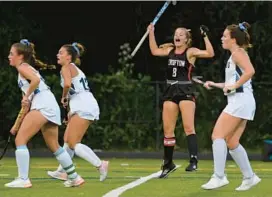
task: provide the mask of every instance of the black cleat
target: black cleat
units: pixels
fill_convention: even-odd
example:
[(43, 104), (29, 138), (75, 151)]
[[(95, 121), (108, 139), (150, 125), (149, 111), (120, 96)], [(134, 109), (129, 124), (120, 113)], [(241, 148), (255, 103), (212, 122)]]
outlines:
[(197, 163), (198, 163), (197, 159), (193, 158), (189, 161), (191, 162), (189, 164), (186, 168), (185, 171), (189, 171), (190, 172), (198, 170), (197, 169)]
[(175, 164), (173, 163), (172, 163), (168, 165), (163, 165), (162, 168), (162, 172), (160, 176), (157, 178), (167, 178), (170, 173), (174, 172), (177, 168)]

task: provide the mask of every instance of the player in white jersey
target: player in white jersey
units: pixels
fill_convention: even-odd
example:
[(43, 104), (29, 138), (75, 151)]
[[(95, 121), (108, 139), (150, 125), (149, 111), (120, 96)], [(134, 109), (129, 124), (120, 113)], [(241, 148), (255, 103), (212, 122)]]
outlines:
[[(246, 151), (240, 143), (240, 139), (245, 129), (248, 120), (253, 120), (255, 112), (256, 106), (251, 83), (251, 79), (255, 72), (254, 68), (246, 51), (251, 45), (250, 42), (250, 37), (248, 33), (249, 24), (245, 22), (234, 25), (227, 26), (221, 39), (223, 48), (230, 51), (231, 55), (227, 63), (225, 70), (225, 83), (217, 83), (215, 84), (222, 87), (225, 95), (227, 96), (228, 103), (227, 105), (219, 117), (213, 130), (212, 138), (213, 142), (212, 149), (213, 149), (214, 167), (214, 173), (211, 178), (206, 184), (202, 185), (202, 189), (215, 189), (229, 184), (225, 174), (225, 168), (227, 152), (227, 148), (229, 148), (229, 153), (239, 167), (243, 175), (243, 180), (241, 185), (235, 189), (238, 191), (245, 191), (258, 184), (261, 180), (253, 171), (250, 164)], [(208, 89), (216, 83), (209, 81), (203, 85)]]
[(10, 132), (14, 135), (17, 133), (15, 140), (16, 148), (15, 154), (19, 175), (15, 180), (4, 185), (7, 187), (16, 188), (28, 188), (32, 186), (32, 184), (29, 179), (29, 167), (30, 157), (27, 145), (28, 141), (41, 129), (45, 141), (48, 147), (54, 154), (59, 162), (69, 175), (69, 179), (63, 184), (67, 187), (78, 186), (84, 183), (84, 181), (76, 172), (72, 161), (66, 150), (61, 147), (58, 142), (58, 125), (61, 125), (60, 116), (60, 110), (55, 98), (50, 90), (37, 70), (32, 67), (31, 65), (42, 68), (46, 68), (48, 66), (35, 58), (34, 44), (25, 39), (20, 41), (20, 43), (16, 43), (12, 45), (9, 56), (10, 65), (16, 68), (18, 72), (18, 84), (23, 93), (22, 103), (22, 107), (30, 110), (25, 116), (18, 131), (13, 127)]
[[(68, 122), (64, 136), (64, 147), (73, 159), (74, 154), (82, 158), (90, 163), (98, 169), (100, 173), (100, 181), (104, 181), (106, 179), (108, 171), (108, 161), (101, 161), (98, 156), (94, 153), (92, 149), (85, 145), (81, 143), (82, 139), (88, 128), (94, 121), (99, 119), (99, 114), (100, 112), (98, 104), (92, 93), (91, 93), (89, 89), (88, 82), (85, 75), (77, 66), (81, 63), (79, 59), (84, 52), (84, 48), (81, 44), (77, 43), (67, 44), (61, 47), (57, 56), (58, 62), (61, 66), (61, 85), (63, 88), (63, 92), (61, 102), (65, 108), (69, 106)], [(48, 175), (54, 178), (62, 180), (67, 180), (67, 174), (60, 165), (56, 171), (48, 171)], [(69, 105), (68, 105), (67, 99), (69, 101)]]

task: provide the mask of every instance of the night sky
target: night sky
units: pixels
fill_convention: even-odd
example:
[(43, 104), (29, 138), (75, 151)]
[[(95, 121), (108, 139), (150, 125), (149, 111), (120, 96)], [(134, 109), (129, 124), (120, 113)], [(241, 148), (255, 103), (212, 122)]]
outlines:
[[(147, 25), (152, 21), (164, 2), (26, 2), (22, 3), (14, 2), (7, 3), (14, 3), (22, 7), (24, 15), (30, 20), (32, 20), (39, 24), (43, 31), (43, 37), (27, 38), (36, 44), (37, 54), (44, 53), (51, 60), (55, 60), (55, 56), (61, 45), (75, 41), (80, 42), (86, 47), (87, 52), (83, 57), (83, 62), (82, 67), (88, 75), (94, 72), (107, 72), (108, 65), (116, 65), (120, 45), (126, 42), (131, 43), (132, 51), (146, 30)], [(146, 72), (144, 59), (152, 57), (148, 48), (148, 39), (146, 39), (143, 46), (135, 57), (135, 61), (140, 62), (138, 67), (139, 71)], [(166, 20), (172, 8), (170, 6), (162, 18)], [(139, 13), (140, 6), (143, 12)]]
[[(45, 2), (5, 2), (0, 5), (11, 4), (15, 4), (21, 11), (28, 20), (36, 22), (42, 30), (42, 36), (31, 37), (25, 36), (36, 44), (37, 55), (42, 57), (46, 56), (52, 63), (56, 64), (56, 55), (60, 47), (64, 44), (71, 43), (75, 41), (83, 44), (87, 50), (86, 54), (82, 58), (82, 67), (87, 76), (97, 72), (103, 73), (108, 72), (109, 64), (116, 68), (120, 44), (121, 45), (128, 42), (133, 50), (145, 32), (148, 25), (154, 18), (163, 5), (165, 1), (151, 2), (127, 2), (123, 1), (115, 2), (107, 2), (103, 1), (99, 2), (86, 1), (78, 2), (55, 2), (51, 1)], [(209, 2), (178, 2), (176, 6), (169, 6), (156, 25), (155, 32), (157, 43), (160, 44), (171, 40), (174, 30), (177, 26), (173, 27), (173, 24), (178, 16), (181, 20), (179, 26), (183, 26), (192, 30), (193, 40), (193, 46), (200, 48), (204, 46), (203, 40), (200, 35), (199, 26), (202, 24), (209, 24), (209, 20), (205, 15), (204, 5)], [(164, 79), (164, 74), (162, 66), (163, 58), (155, 57), (151, 55), (147, 38), (142, 46), (133, 59), (136, 65), (134, 69), (136, 73), (141, 72), (152, 76), (153, 80), (160, 80)], [(213, 44), (219, 41), (225, 26), (222, 21), (221, 27), (210, 27), (214, 31), (221, 32), (209, 38)], [(246, 14), (247, 20), (254, 16)], [(216, 50), (217, 55), (222, 52)], [(179, 16), (177, 13), (183, 13)]]

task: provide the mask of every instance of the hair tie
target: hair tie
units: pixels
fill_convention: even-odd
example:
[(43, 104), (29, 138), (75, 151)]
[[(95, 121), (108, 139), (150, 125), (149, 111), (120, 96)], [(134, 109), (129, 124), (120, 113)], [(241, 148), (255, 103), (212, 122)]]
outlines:
[(244, 25), (243, 23), (239, 23), (239, 25), (238, 25), (240, 30), (242, 31), (246, 31), (247, 29)]
[(21, 41), (20, 39), (20, 43), (27, 46), (30, 46), (30, 42), (26, 39), (22, 39)]
[(77, 46), (77, 43), (75, 41), (72, 45), (72, 46), (75, 50), (76, 51), (78, 56), (80, 56), (80, 52)]

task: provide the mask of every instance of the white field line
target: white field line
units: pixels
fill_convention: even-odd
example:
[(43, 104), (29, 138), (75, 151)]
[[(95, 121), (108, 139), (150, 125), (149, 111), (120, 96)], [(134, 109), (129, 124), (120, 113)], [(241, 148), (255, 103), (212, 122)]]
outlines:
[[(160, 175), (162, 171), (161, 170), (157, 172), (147, 176), (143, 177), (140, 178), (123, 186), (117, 188), (113, 190), (111, 190), (111, 191), (104, 195), (102, 196), (105, 197), (119, 197), (119, 195), (120, 195), (124, 192), (137, 186), (142, 184), (151, 179), (156, 178)], [(178, 165), (176, 167), (178, 168), (182, 165)]]

